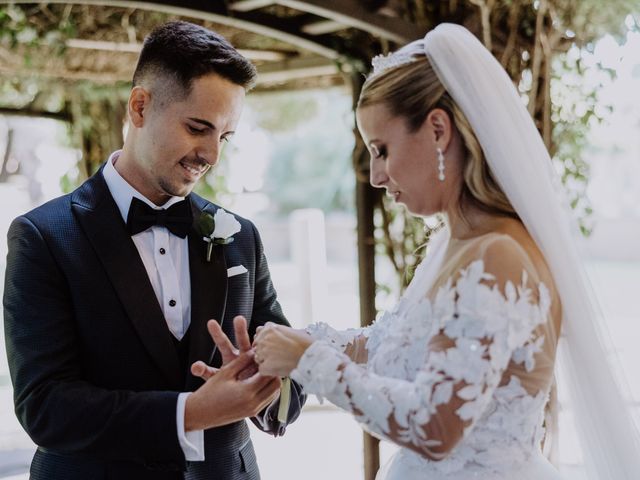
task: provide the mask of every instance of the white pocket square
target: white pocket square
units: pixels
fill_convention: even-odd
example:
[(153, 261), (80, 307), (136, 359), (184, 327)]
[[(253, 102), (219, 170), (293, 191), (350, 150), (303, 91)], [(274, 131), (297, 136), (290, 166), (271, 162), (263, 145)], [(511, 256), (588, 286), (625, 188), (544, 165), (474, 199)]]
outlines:
[(245, 273), (248, 271), (243, 265), (240, 265), (229, 268), (228, 267), (227, 273), (228, 277), (231, 277)]

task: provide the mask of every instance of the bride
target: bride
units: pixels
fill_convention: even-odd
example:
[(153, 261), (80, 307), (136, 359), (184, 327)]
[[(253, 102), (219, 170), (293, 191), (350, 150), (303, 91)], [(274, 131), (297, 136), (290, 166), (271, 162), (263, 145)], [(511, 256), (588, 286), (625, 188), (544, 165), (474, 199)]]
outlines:
[(637, 432), (609, 371), (597, 328), (597, 319), (571, 239), (570, 222), (556, 191), (550, 158), (516, 90), (500, 65), (472, 34), (460, 26), (444, 24), (389, 56), (373, 59), (374, 73), (366, 80), (357, 109), (358, 126), (371, 155), (371, 181), (418, 217), (444, 213), (448, 226), (438, 233), (412, 282), (395, 307), (368, 328), (339, 332), (322, 323), (303, 332), (271, 324), (261, 329), (254, 340), (255, 358), (262, 374), (290, 376), (309, 392), (325, 398), (352, 414), (370, 433), (403, 446), (378, 477), (389, 480), (508, 480), (553, 480), (562, 478), (541, 453), (544, 412), (553, 378), (558, 342), (562, 331), (561, 353), (568, 372), (572, 404), (590, 478), (601, 480), (629, 480), (640, 478)]

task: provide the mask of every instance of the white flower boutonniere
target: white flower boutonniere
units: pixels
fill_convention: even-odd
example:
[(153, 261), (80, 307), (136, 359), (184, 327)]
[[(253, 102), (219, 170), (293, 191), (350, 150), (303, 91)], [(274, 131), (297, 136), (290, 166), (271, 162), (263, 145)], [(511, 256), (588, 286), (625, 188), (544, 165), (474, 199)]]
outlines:
[(206, 256), (207, 263), (211, 261), (212, 250), (214, 245), (226, 245), (232, 243), (234, 239), (233, 235), (241, 231), (241, 225), (236, 219), (234, 215), (230, 214), (220, 207), (213, 216), (207, 212), (203, 212), (200, 217), (198, 223), (200, 232), (203, 236), (203, 240), (207, 243)]

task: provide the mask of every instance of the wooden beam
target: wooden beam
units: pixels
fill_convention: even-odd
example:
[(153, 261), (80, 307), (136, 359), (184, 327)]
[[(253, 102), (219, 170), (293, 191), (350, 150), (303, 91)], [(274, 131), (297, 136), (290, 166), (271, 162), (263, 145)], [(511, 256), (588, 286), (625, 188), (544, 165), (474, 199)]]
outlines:
[[(148, 1), (142, 0), (135, 1), (121, 0), (51, 0), (46, 3), (67, 4), (76, 4), (140, 9), (150, 11), (158, 11), (175, 15), (202, 19), (265, 36), (278, 40), (330, 59), (338, 59), (342, 54), (327, 41), (316, 39), (298, 30), (296, 26), (284, 19), (279, 19), (271, 15), (258, 15), (259, 12), (239, 12), (234, 16), (229, 16), (226, 11), (223, 2), (202, 0), (152, 0)], [(28, 1), (14, 0), (0, 0), (0, 4), (33, 3)]]
[[(80, 49), (134, 53), (139, 54), (142, 48), (142, 43), (128, 43), (120, 42), (100, 41), (85, 39), (69, 39), (65, 42), (67, 47)], [(286, 53), (268, 50), (242, 49), (238, 49), (238, 52), (247, 58), (252, 60), (269, 61), (281, 61), (287, 58)]]
[(324, 20), (305, 25), (300, 29), (305, 33), (312, 35), (321, 35), (331, 33), (342, 30), (343, 30), (349, 27), (337, 21), (331, 20)]
[(285, 82), (305, 78), (310, 78), (336, 75), (341, 73), (337, 65), (322, 58), (307, 58), (305, 59), (287, 60), (282, 62), (267, 64), (258, 68), (258, 73), (257, 84), (260, 85)]
[[(340, 72), (336, 64), (320, 57), (306, 59), (286, 60), (266, 64), (258, 67), (257, 85), (261, 86), (287, 82), (307, 78), (337, 76)], [(0, 65), (0, 75), (27, 77), (32, 77), (36, 75), (40, 77), (71, 81), (87, 80), (99, 84), (113, 84), (117, 82), (131, 82), (132, 72), (125, 74), (107, 74), (99, 72), (79, 71), (73, 71), (60, 66), (47, 69), (40, 69), (36, 72), (24, 66), (15, 66)]]
[(123, 52), (139, 54), (142, 48), (142, 43), (136, 43), (115, 42), (107, 41), (101, 41), (85, 39), (68, 39), (65, 43), (67, 47), (72, 48), (88, 50), (95, 50), (115, 52)]
[(401, 19), (379, 15), (368, 11), (360, 0), (276, 0), (277, 4), (333, 20), (346, 26), (359, 29), (388, 40), (401, 44), (423, 37), (425, 32), (417, 26)]
[[(376, 315), (375, 295), (376, 291), (375, 262), (375, 234), (374, 213), (381, 194), (379, 189), (374, 189), (369, 183), (369, 155), (358, 130), (354, 128), (355, 145), (352, 155), (352, 162), (355, 169), (356, 183), (355, 192), (357, 223), (357, 236), (360, 312), (360, 326), (365, 327), (371, 325)], [(380, 465), (379, 440), (364, 431), (363, 437), (364, 471), (364, 480), (374, 480)], [(351, 77), (352, 100), (354, 113), (364, 81), (363, 76), (354, 72)]]
[(240, 1), (235, 1), (229, 4), (228, 6), (231, 10), (244, 12), (258, 9), (274, 4), (274, 0), (238, 0)]
[(238, 49), (238, 52), (247, 58), (251, 60), (258, 61), (265, 61), (269, 62), (282, 61), (289, 57), (288, 55), (282, 52), (270, 50), (241, 49)]

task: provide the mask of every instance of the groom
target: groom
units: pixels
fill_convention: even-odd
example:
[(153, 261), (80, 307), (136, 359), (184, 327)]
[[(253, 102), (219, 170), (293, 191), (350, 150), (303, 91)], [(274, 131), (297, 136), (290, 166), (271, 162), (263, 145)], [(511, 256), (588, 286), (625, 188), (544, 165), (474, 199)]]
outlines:
[[(16, 219), (10, 227), (4, 303), (6, 341), (17, 417), (38, 447), (31, 466), (32, 480), (98, 480), (259, 479), (259, 472), (245, 417), (250, 417), (265, 432), (280, 436), (286, 425), (277, 419), (280, 379), (257, 374), (249, 343), (257, 327), (269, 321), (287, 325), (271, 281), (258, 232), (250, 221), (234, 216), (190, 192), (206, 171), (218, 161), (220, 149), (237, 127), (245, 95), (255, 79), (255, 68), (218, 34), (186, 22), (170, 22), (153, 31), (145, 41), (134, 75), (128, 106), (130, 124), (123, 149), (113, 153), (99, 172), (70, 194), (54, 200)], [(208, 334), (207, 320), (218, 319), (223, 329), (208, 325), (218, 341), (226, 335), (242, 347), (238, 353), (225, 345), (222, 357)], [(205, 382), (190, 372), (194, 362), (203, 362), (221, 369)], [(287, 421), (295, 420), (305, 399), (293, 383)], [(231, 324), (236, 314), (247, 318), (248, 330), (242, 321)]]

